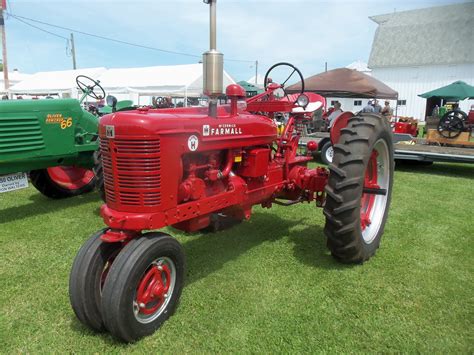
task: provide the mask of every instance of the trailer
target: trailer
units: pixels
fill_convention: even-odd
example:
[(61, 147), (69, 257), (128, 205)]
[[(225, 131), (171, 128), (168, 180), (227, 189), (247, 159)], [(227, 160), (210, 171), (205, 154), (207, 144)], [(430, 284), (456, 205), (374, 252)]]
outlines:
[[(443, 146), (430, 144), (424, 139), (414, 139), (411, 135), (394, 133), (393, 138), (394, 158), (398, 161), (405, 161), (430, 163), (435, 162), (466, 163), (474, 163), (474, 149), (466, 147), (459, 147)], [(300, 147), (304, 147), (310, 141), (315, 141), (318, 145), (318, 150), (322, 161), (327, 164), (331, 162), (327, 158), (332, 154), (332, 149), (325, 146), (330, 143), (329, 132), (316, 132), (300, 138)]]
[(474, 163), (474, 149), (472, 148), (441, 146), (426, 144), (425, 139), (416, 139), (413, 144), (409, 144), (402, 142), (394, 143), (394, 156), (396, 160), (426, 162), (439, 162), (462, 163)]

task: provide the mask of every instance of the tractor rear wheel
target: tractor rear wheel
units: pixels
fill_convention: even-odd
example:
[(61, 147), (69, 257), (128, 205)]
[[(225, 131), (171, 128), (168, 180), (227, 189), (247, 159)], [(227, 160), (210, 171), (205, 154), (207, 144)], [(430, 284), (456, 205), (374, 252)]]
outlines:
[(175, 239), (164, 233), (151, 232), (130, 241), (123, 249), (114, 261), (104, 285), (102, 296), (102, 312), (105, 324), (110, 333), (118, 338), (127, 342), (133, 342), (156, 331), (173, 313), (177, 305), (183, 287), (185, 268), (185, 259), (182, 247)]
[(50, 198), (57, 199), (72, 197), (92, 191), (95, 187), (95, 177), (93, 171), (88, 169), (70, 166), (58, 166), (45, 169), (35, 170), (31, 171), (29, 175), (32, 183), (35, 188), (44, 195)]
[(338, 144), (334, 144), (334, 158), (332, 163), (329, 167), (330, 175), (326, 189), (327, 197), (324, 212), (326, 219), (325, 231), (328, 246), (333, 256), (344, 263), (361, 263), (373, 256), (379, 246), (388, 214), (391, 197), (393, 181), (394, 165), (392, 138), (389, 124), (383, 117), (373, 114), (363, 114), (349, 119), (347, 127), (341, 130), (341, 134)]
[(109, 243), (101, 241), (101, 237), (108, 229), (104, 229), (91, 236), (81, 248), (75, 258), (71, 271), (69, 281), (69, 294), (71, 306), (80, 322), (93, 330), (100, 331), (104, 331), (104, 324), (102, 319), (101, 304), (101, 296), (103, 286), (111, 266), (114, 260), (122, 247), (122, 243)]

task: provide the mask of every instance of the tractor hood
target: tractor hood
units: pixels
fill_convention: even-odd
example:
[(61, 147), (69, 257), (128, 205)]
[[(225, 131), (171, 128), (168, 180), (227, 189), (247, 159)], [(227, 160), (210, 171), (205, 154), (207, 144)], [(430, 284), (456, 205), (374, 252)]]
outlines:
[[(277, 139), (277, 128), (275, 123), (266, 116), (255, 115), (245, 112), (231, 117), (229, 106), (219, 106), (217, 118), (209, 117), (207, 108), (156, 109), (143, 108), (132, 111), (117, 112), (113, 114), (106, 115), (101, 118), (99, 131), (101, 138), (114, 138), (138, 140), (148, 137), (171, 135), (197, 136), (201, 142), (206, 142), (227, 141), (233, 147), (263, 144), (269, 144)], [(208, 149), (212, 149), (213, 143)]]

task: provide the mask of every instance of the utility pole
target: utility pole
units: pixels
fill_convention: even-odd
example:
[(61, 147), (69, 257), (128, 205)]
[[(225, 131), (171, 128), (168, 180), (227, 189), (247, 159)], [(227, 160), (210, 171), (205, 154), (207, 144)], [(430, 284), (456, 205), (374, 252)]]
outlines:
[(328, 66), (327, 67), (327, 62), (325, 62), (325, 72), (327, 72)]
[(255, 86), (257, 86), (258, 69), (258, 60), (256, 60), (255, 63)]
[(8, 67), (7, 57), (6, 36), (5, 29), (4, 14), (4, 10), (6, 10), (6, 0), (2, 0), (1, 2), (0, 15), (0, 28), (2, 39), (2, 49), (3, 67), (4, 85), (4, 89), (6, 92), (9, 88)]
[(74, 70), (77, 69), (76, 60), (75, 46), (74, 42), (74, 38), (73, 33), (70, 34), (71, 48), (71, 52), (73, 63), (73, 68)]

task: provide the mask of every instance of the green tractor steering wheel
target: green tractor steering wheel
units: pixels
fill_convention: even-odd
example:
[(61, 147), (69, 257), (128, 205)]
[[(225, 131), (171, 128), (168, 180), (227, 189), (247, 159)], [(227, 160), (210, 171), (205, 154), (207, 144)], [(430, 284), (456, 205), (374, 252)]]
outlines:
[[(93, 79), (84, 75), (80, 75), (76, 77), (76, 83), (84, 95), (83, 98), (88, 96), (97, 100), (101, 100), (105, 98), (105, 92), (103, 88), (100, 84), (100, 82)], [(98, 93), (94, 90), (98, 89), (99, 91)]]

